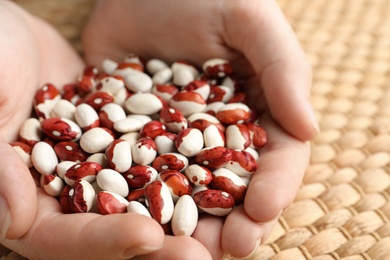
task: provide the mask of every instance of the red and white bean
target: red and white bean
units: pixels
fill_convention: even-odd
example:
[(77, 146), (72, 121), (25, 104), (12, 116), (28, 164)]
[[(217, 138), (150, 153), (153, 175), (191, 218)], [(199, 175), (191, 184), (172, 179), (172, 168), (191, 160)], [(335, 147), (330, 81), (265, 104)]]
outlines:
[(191, 64), (179, 60), (170, 65), (161, 60), (153, 59), (146, 62), (132, 52), (120, 62), (106, 59), (102, 64), (103, 74), (92, 66), (86, 67), (78, 81), (67, 84), (61, 93), (53, 84), (45, 84), (35, 95), (33, 105), (37, 118), (28, 118), (20, 128), (17, 142), (10, 143), (32, 171), (41, 173), (41, 187), (50, 195), (58, 198), (64, 213), (96, 212), (102, 214), (133, 212), (154, 218), (162, 225), (170, 228), (174, 235), (191, 236), (196, 227), (199, 213), (206, 213), (218, 216), (224, 216), (230, 213), (236, 205), (243, 202), (252, 173), (257, 169), (258, 150), (268, 142), (266, 132), (256, 119), (256, 113), (245, 104), (245, 94), (241, 92), (242, 82), (233, 72), (232, 68), (227, 60), (217, 58), (204, 61), (201, 72)]

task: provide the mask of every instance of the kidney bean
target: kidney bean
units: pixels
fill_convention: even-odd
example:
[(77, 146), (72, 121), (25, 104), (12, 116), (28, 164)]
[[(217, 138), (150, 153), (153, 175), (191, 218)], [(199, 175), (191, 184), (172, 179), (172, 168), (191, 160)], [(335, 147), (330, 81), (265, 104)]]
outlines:
[(190, 115), (198, 112), (202, 112), (206, 107), (206, 102), (202, 96), (198, 93), (193, 91), (181, 91), (177, 93), (170, 99), (169, 104), (169, 106), (177, 110), (181, 111), (182, 114), (186, 117)]
[(145, 137), (147, 136), (153, 139), (157, 136), (161, 134), (166, 132), (166, 126), (161, 122), (156, 120), (152, 120), (144, 125), (141, 129), (140, 131), (140, 135), (143, 137)]
[(216, 190), (220, 190), (224, 191), (228, 193), (233, 197), (236, 204), (242, 203), (244, 199), (247, 190), (247, 186), (245, 184), (242, 179), (233, 172), (228, 169), (222, 168), (216, 170), (212, 173), (213, 175), (212, 180), (210, 184), (211, 187)]
[(95, 180), (97, 175), (103, 168), (100, 164), (93, 162), (81, 162), (75, 164), (71, 166), (67, 169), (65, 174), (64, 177), (65, 182), (69, 185), (73, 185), (75, 181), (80, 180), (85, 180), (91, 183)]
[(146, 62), (146, 70), (152, 75), (156, 74), (159, 71), (165, 68), (167, 68), (169, 67), (167, 63), (165, 61), (158, 59), (154, 58), (149, 60)]
[(41, 176), (42, 180), (42, 187), (47, 194), (51, 196), (55, 197), (60, 195), (62, 190), (63, 190), (64, 184), (61, 178), (57, 176), (53, 175), (43, 175)]
[(151, 115), (160, 111), (163, 105), (162, 101), (155, 95), (151, 93), (137, 93), (127, 98), (125, 102), (125, 106), (126, 108), (130, 113), (146, 115)]
[(141, 202), (139, 203), (144, 203), (145, 201), (145, 188), (138, 188), (140, 189), (131, 190), (126, 198), (129, 202), (134, 201)]
[(115, 69), (112, 73), (112, 75), (119, 76), (123, 77), (123, 78), (132, 73), (135, 71), (143, 71), (143, 65), (137, 62), (138, 63), (130, 62), (120, 62), (122, 63), (118, 63), (117, 67)]
[(250, 146), (253, 148), (254, 148), (258, 149), (264, 146), (267, 142), (267, 135), (265, 129), (260, 126), (260, 125), (253, 123), (247, 123), (245, 124), (248, 129), (250, 134), (251, 142)]
[(156, 145), (157, 153), (160, 154), (168, 153), (177, 152), (175, 145), (176, 134), (169, 132), (164, 132), (166, 133), (162, 133), (156, 136), (154, 140)]
[(188, 91), (193, 91), (198, 93), (202, 96), (204, 100), (207, 100), (209, 96), (211, 87), (210, 86), (208, 83), (208, 82), (201, 80), (196, 80), (189, 82), (183, 89), (183, 90)]
[(117, 121), (122, 120), (126, 118), (126, 114), (123, 108), (119, 105), (115, 103), (107, 103), (109, 104), (105, 104), (99, 111), (98, 114), (100, 122), (100, 126), (103, 127), (113, 130), (114, 129), (114, 125)]
[(100, 188), (105, 191), (110, 191), (115, 193), (123, 197), (127, 196), (129, 192), (129, 188), (125, 179), (120, 173), (114, 170), (110, 169), (102, 169), (97, 173), (96, 178), (97, 183)]
[(86, 162), (87, 161), (89, 162), (93, 162), (97, 163), (101, 165), (105, 168), (107, 163), (106, 164), (107, 159), (105, 155), (105, 153), (95, 153), (91, 155), (87, 158)]
[(129, 203), (126, 199), (119, 195), (109, 191), (100, 191), (99, 193), (98, 191), (96, 198), (96, 202), (97, 208), (100, 214), (105, 215), (119, 213), (123, 213), (127, 212), (127, 208), (129, 204)]
[(50, 117), (56, 117), (65, 118), (73, 121), (75, 120), (74, 117), (76, 109), (76, 106), (69, 101), (65, 99), (61, 99), (57, 101), (57, 102), (54, 106), (50, 112)]
[(228, 75), (232, 74), (233, 71), (229, 61), (219, 58), (215, 58), (207, 60), (203, 63), (202, 68), (206, 75), (207, 75), (213, 78), (223, 78)]
[(152, 138), (146, 136), (141, 138), (140, 138), (136, 143), (131, 146), (131, 152), (133, 157), (133, 161), (137, 164), (144, 165), (148, 165), (152, 163), (156, 157), (157, 153), (156, 149), (157, 151), (156, 145)]
[(187, 121), (183, 114), (179, 111), (167, 106), (164, 106), (161, 110), (159, 114), (160, 118), (160, 121), (165, 125), (167, 130), (171, 132), (176, 133), (180, 132), (182, 130), (187, 128)]
[(143, 215), (151, 218), (151, 216), (147, 208), (141, 203), (137, 201), (130, 201), (128, 204), (127, 208), (127, 212), (131, 212)]
[(10, 143), (10, 144), (22, 159), (25, 163), (28, 168), (32, 167), (32, 162), (31, 157), (32, 147), (29, 145), (23, 142), (17, 141), (13, 142)]
[(92, 128), (97, 127), (100, 125), (100, 120), (98, 114), (95, 110), (94, 108), (87, 104), (83, 103), (84, 104), (80, 104), (76, 107), (75, 114), (75, 122), (80, 126), (83, 131), (87, 131)]
[(194, 193), (193, 198), (197, 206), (202, 210), (212, 215), (219, 216), (224, 216), (230, 213), (234, 209), (235, 203), (234, 198), (228, 193), (224, 191), (220, 190), (205, 189)]
[(220, 216), (224, 216), (230, 213), (236, 205), (243, 202), (248, 183), (257, 166), (256, 161), (259, 155), (256, 150), (267, 144), (267, 137), (257, 118), (258, 114), (246, 105), (245, 94), (240, 92), (243, 82), (233, 74), (229, 61), (222, 59), (211, 59), (204, 62), (201, 73), (191, 64), (179, 60), (170, 65), (158, 59), (146, 61), (131, 52), (120, 63), (108, 59), (102, 63), (103, 74), (92, 66), (86, 67), (82, 75), (76, 82), (65, 85), (61, 95), (54, 85), (46, 84), (39, 90), (34, 98), (34, 108), (38, 117), (26, 120), (19, 132), (19, 143), (13, 143), (14, 149), (25, 158), (27, 165), (30, 155), (32, 172), (40, 173), (41, 185), (49, 195), (59, 198), (63, 212), (68, 213), (93, 211), (102, 214), (135, 212), (155, 218), (169, 234), (191, 236), (196, 226), (199, 212)]
[(58, 163), (58, 159), (54, 150), (50, 145), (45, 142), (41, 141), (41, 142), (36, 143), (33, 148), (31, 154), (31, 158), (33, 165), (38, 172), (45, 175), (53, 174)]
[(199, 130), (195, 128), (188, 128), (183, 130), (182, 130), (178, 133), (176, 138), (175, 141), (175, 145), (178, 151), (182, 154), (188, 157), (190, 157), (194, 156), (200, 152), (204, 145), (204, 141), (202, 132)]
[(215, 125), (211, 124), (204, 129), (203, 134), (205, 148), (206, 147), (225, 146), (225, 138), (226, 140), (224, 133)]
[(56, 154), (60, 161), (76, 161), (81, 162), (86, 160), (88, 156), (88, 154), (81, 149), (80, 145), (76, 142), (67, 141), (63, 141), (63, 142), (56, 143), (54, 146), (54, 150)]
[(118, 76), (116, 76), (106, 75), (98, 80), (95, 90), (102, 92), (107, 92), (113, 95), (114, 96), (116, 96), (118, 92), (124, 89), (125, 87), (124, 81), (122, 77)]
[(107, 146), (107, 147), (105, 151), (106, 162), (106, 166), (112, 169), (121, 173), (126, 171), (131, 167), (132, 163), (132, 157), (131, 146), (129, 142), (121, 139), (117, 139), (113, 141)]
[(98, 111), (106, 104), (114, 102), (114, 96), (111, 94), (107, 92), (104, 92), (100, 91), (98, 92), (94, 92), (89, 94), (84, 98), (83, 102), (89, 105), (97, 111)]
[(257, 169), (257, 165), (256, 160), (251, 153), (244, 150), (235, 149), (231, 149), (232, 157), (230, 161), (225, 167), (235, 173), (236, 175), (241, 176), (245, 176), (250, 175)]
[[(172, 70), (168, 67), (166, 68), (164, 68), (155, 73), (152, 78), (152, 82), (155, 84), (163, 84), (167, 83), (172, 80), (172, 79), (174, 75)], [(177, 74), (176, 76), (176, 81), (177, 79)]]
[(135, 64), (139, 65), (139, 69), (140, 67), (142, 71), (144, 68), (144, 64), (143, 60), (140, 56), (135, 53), (130, 53), (126, 54), (123, 60), (124, 62), (129, 63)]
[(29, 118), (25, 121), (24, 121), (19, 131), (19, 140), (31, 146), (33, 146), (38, 142), (42, 140), (42, 132), (41, 125), (38, 119), (34, 118)]
[(48, 119), (44, 119), (41, 123), (41, 128), (44, 134), (45, 134), (49, 137), (57, 141), (77, 141), (80, 137), (82, 133), (82, 131), (80, 127), (74, 122), (68, 119), (64, 118), (46, 118)]
[(95, 127), (83, 133), (80, 139), (80, 145), (83, 150), (88, 153), (95, 153), (104, 151), (109, 144), (114, 140), (114, 136), (113, 135), (108, 129), (99, 127)]
[(195, 79), (195, 77), (191, 70), (185, 67), (181, 67), (174, 70), (172, 70), (173, 74), (173, 78), (172, 80), (175, 85), (183, 87), (184, 86)]
[(218, 110), (225, 105), (225, 103), (221, 101), (214, 101), (216, 102), (208, 103), (204, 111), (204, 113), (211, 114), (209, 115), (215, 116)]
[(219, 130), (223, 132), (225, 131), (225, 128), (218, 119), (214, 116), (206, 113), (201, 112), (199, 113), (195, 113), (189, 116), (187, 119), (189, 127), (194, 128), (196, 128), (203, 132), (207, 126), (211, 125), (216, 125)]
[(231, 124), (233, 125), (229, 125), (226, 129), (225, 136), (226, 134), (226, 147), (230, 148), (231, 149), (239, 149), (243, 150), (250, 146), (251, 142), (250, 133), (247, 127), (243, 124)]
[(36, 114), (37, 114), (38, 118), (42, 118), (42, 119), (50, 117), (50, 113), (52, 109), (55, 105), (61, 98), (60, 92), (58, 90), (53, 84), (47, 83), (38, 90), (34, 96), (33, 105)]
[(135, 132), (139, 131), (143, 126), (142, 122), (136, 118), (131, 118), (127, 117), (116, 121), (113, 125), (113, 129), (118, 132), (120, 133), (124, 133)]
[(198, 211), (197, 206), (191, 196), (187, 195), (182, 195), (176, 203), (171, 221), (172, 231), (174, 235), (178, 236), (182, 235), (187, 236), (191, 236), (195, 229), (197, 225), (198, 219)]
[(147, 74), (141, 71), (137, 70), (133, 70), (126, 75), (124, 76), (125, 86), (131, 91), (135, 93), (142, 92), (149, 92), (153, 86), (153, 82), (151, 77)]
[(160, 155), (156, 157), (152, 164), (152, 167), (156, 169), (158, 173), (159, 172), (163, 170), (169, 169), (174, 170), (181, 172), (182, 171), (188, 166), (188, 158), (179, 153), (166, 153)]
[(165, 84), (155, 84), (152, 88), (151, 92), (162, 99), (165, 102), (169, 102), (169, 101), (175, 94), (179, 92), (179, 91), (178, 87), (172, 84), (167, 83)]
[(184, 171), (185, 175), (186, 175), (190, 182), (196, 186), (203, 186), (207, 185), (211, 182), (212, 178), (212, 174), (210, 170), (208, 168), (201, 166), (197, 164), (190, 164)]
[(75, 105), (79, 102), (81, 98), (79, 94), (78, 96), (77, 89), (77, 87), (78, 83), (70, 83), (64, 85), (62, 90), (62, 94), (61, 95), (62, 99), (68, 100), (70, 102)]
[(179, 199), (178, 198), (186, 194), (188, 194), (187, 195), (192, 193), (192, 187), (187, 177), (178, 171), (174, 170), (172, 170), (166, 169), (168, 170), (163, 170), (159, 172), (158, 177), (157, 179), (165, 183), (168, 187), (172, 196), (173, 201), (175, 202)]
[(223, 78), (220, 84), (228, 87), (231, 88), (234, 93), (240, 92), (242, 90), (244, 83), (244, 81), (236, 75), (234, 74), (230, 74)]
[(104, 72), (108, 74), (112, 74), (117, 68), (118, 67), (118, 63), (110, 59), (104, 59), (102, 62), (102, 68)]
[(217, 146), (215, 147), (205, 148), (203, 149), (196, 155), (195, 160), (199, 165), (207, 167), (209, 169), (216, 169), (224, 167), (226, 164), (230, 162), (232, 156), (231, 151), (231, 150), (225, 147), (221, 146)]
[(166, 224), (171, 220), (173, 213), (174, 209), (174, 205), (171, 194), (167, 185), (160, 181), (156, 180), (151, 183), (145, 187), (145, 194), (146, 204), (152, 217), (161, 224)]
[(127, 171), (123, 173), (122, 174), (122, 175), (126, 180), (130, 188), (135, 189), (143, 188), (152, 182), (157, 179), (158, 173), (153, 167), (146, 165), (134, 165)]
[(223, 102), (225, 103), (232, 98), (234, 93), (233, 92), (229, 87), (221, 85), (215, 86), (216, 85), (212, 86), (211, 85), (210, 94), (207, 100), (207, 104), (213, 103), (216, 102)]
[(66, 172), (70, 167), (78, 163), (74, 161), (62, 161), (58, 163), (55, 168), (55, 171), (60, 178), (64, 180)]
[(67, 195), (69, 199), (69, 203), (71, 211), (75, 213), (84, 212), (89, 212), (92, 208), (95, 197), (96, 194), (94, 189), (90, 183), (84, 180), (77, 180), (71, 187)]
[(138, 132), (130, 132), (128, 133), (123, 134), (118, 138), (120, 139), (128, 141), (130, 144), (131, 145), (135, 144), (141, 137), (140, 133)]
[(244, 104), (240, 103), (230, 103), (220, 108), (216, 114), (216, 116), (222, 123), (227, 124), (232, 124), (243, 123), (249, 119), (250, 117), (250, 110), (248, 106)]

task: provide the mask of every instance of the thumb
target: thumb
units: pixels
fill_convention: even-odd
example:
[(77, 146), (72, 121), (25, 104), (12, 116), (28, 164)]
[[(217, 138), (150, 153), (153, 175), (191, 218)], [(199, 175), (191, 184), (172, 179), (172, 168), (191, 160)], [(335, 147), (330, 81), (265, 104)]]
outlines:
[(1, 238), (10, 239), (14, 239), (19, 238), (25, 234), (33, 223), (37, 209), (37, 203), (36, 186), (27, 166), (14, 149), (4, 139), (0, 134), (0, 136), (0, 203), (0, 218)]
[(232, 47), (241, 51), (249, 62), (254, 71), (257, 85), (251, 87), (250, 92), (262, 92), (265, 98), (272, 117), (289, 133), (301, 140), (308, 140), (314, 137), (318, 131), (318, 124), (309, 100), (312, 76), (311, 69), (304, 53), (293, 31), (289, 25), (282, 12), (275, 1), (251, 1), (251, 5), (246, 4), (234, 9), (235, 15), (230, 15), (231, 20), (226, 18), (228, 34), (232, 37), (228, 37)]

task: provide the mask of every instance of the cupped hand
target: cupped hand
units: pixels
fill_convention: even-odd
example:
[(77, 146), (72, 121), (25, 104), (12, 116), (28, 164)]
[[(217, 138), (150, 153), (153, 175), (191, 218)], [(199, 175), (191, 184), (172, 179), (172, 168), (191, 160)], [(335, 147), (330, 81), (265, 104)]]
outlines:
[(1, 233), (8, 238), (18, 238), (26, 232), (34, 219), (36, 212), (36, 190), (35, 185), (27, 168), (21, 161), (19, 157), (7, 142), (15, 140), (22, 122), (31, 115), (32, 99), (37, 89), (47, 80), (60, 85), (76, 76), (76, 71), (82, 68), (82, 62), (66, 43), (48, 26), (40, 20), (36, 19), (11, 2), (7, 1), (0, 1), (0, 46), (1, 50), (0, 55), (0, 154), (0, 162), (2, 166), (0, 170), (0, 201), (1, 205), (0, 218)]
[[(59, 87), (66, 83), (74, 82), (83, 70), (84, 64), (78, 55), (54, 29), (44, 22), (32, 16), (10, 1), (0, 1), (0, 56), (0, 181), (0, 243), (29, 259), (125, 259), (150, 252), (155, 259), (161, 258), (180, 259), (181, 256), (194, 255), (194, 249), (204, 259), (210, 258), (209, 254), (199, 242), (185, 237), (174, 239), (166, 238), (159, 224), (152, 219), (134, 214), (125, 214), (104, 216), (92, 213), (80, 214), (62, 214), (58, 201), (37, 188), (29, 170), (19, 156), (8, 143), (16, 139), (19, 127), (31, 114), (33, 96), (38, 88), (48, 81)], [(189, 250), (182, 252), (174, 247), (176, 243), (188, 246)], [(152, 254), (158, 249), (157, 254)]]
[(214, 259), (218, 259), (225, 253), (235, 257), (242, 257), (250, 255), (259, 243), (266, 239), (282, 210), (291, 204), (299, 187), (309, 160), (309, 147), (306, 142), (317, 134), (319, 128), (310, 103), (311, 69), (293, 32), (275, 1), (265, 0), (252, 0), (230, 1), (226, 0), (200, 1), (181, 0), (157, 1), (108, 1), (102, 0), (97, 2), (96, 7), (84, 31), (83, 44), (87, 62), (99, 66), (104, 59), (108, 58), (119, 61), (128, 53), (135, 53), (146, 58), (159, 58), (168, 62), (184, 60), (199, 66), (208, 59), (217, 57), (229, 60), (237, 74), (246, 80), (245, 87), (251, 104), (256, 106), (262, 118), (261, 123), (268, 133), (268, 144), (260, 152), (259, 166), (250, 183), (244, 203), (229, 215), (224, 222), (221, 218), (207, 217), (202, 218), (193, 236), (208, 248)]

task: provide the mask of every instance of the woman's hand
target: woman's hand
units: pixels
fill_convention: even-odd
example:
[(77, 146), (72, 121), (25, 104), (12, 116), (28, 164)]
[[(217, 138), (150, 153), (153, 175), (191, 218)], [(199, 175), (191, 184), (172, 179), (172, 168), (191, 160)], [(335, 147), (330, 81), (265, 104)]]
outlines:
[(269, 0), (242, 0), (238, 1), (222, 0), (203, 1), (177, 0), (162, 1), (154, 0), (112, 1), (100, 0), (97, 4), (83, 35), (83, 44), (87, 62), (99, 66), (104, 58), (108, 58), (119, 61), (128, 53), (135, 53), (146, 58), (159, 58), (168, 62), (179, 60), (185, 60), (199, 66), (208, 59), (217, 57), (229, 60), (238, 74), (246, 80), (246, 90), (251, 104), (256, 106), (262, 116), (261, 125), (267, 130), (269, 143), (260, 152), (259, 166), (250, 183), (244, 204), (231, 213), (225, 220), (211, 216), (202, 218), (193, 236), (209, 250), (215, 260), (225, 253), (235, 257), (248, 256), (270, 233), (281, 211), (291, 204), (299, 187), (309, 159), (309, 146), (305, 143), (317, 134), (318, 128), (309, 100), (311, 83), (311, 71), (304, 54), (294, 34), (276, 3)]
[[(58, 201), (36, 188), (35, 183), (28, 169), (19, 156), (8, 143), (16, 138), (21, 124), (30, 116), (33, 97), (37, 89), (47, 82), (52, 83), (59, 87), (66, 83), (75, 82), (83, 70), (84, 64), (76, 53), (56, 31), (44, 22), (32, 16), (10, 1), (0, 1), (0, 56), (0, 178), (0, 243), (30, 259), (124, 259), (158, 250), (158, 257), (178, 259), (182, 256), (195, 255), (194, 250), (203, 260), (211, 257), (200, 243), (190, 238), (165, 239), (160, 225), (152, 219), (136, 214), (123, 214), (104, 216), (92, 213), (80, 214), (62, 214)], [(175, 242), (184, 246), (183, 251), (177, 250)], [(190, 249), (185, 251), (185, 246)]]

